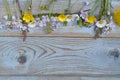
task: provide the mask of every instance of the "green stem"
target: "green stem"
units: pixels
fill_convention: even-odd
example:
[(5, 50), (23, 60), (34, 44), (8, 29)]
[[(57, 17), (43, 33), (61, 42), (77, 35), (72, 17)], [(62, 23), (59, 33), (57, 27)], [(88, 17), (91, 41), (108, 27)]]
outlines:
[(78, 3), (78, 0), (76, 0), (74, 4), (73, 2), (73, 6), (72, 4), (71, 9)]
[(22, 16), (22, 10), (21, 9), (19, 0), (16, 0), (17, 6), (18, 4), (18, 9), (20, 13), (20, 16)]
[(106, 4), (105, 2), (105, 15), (104, 15), (106, 20), (107, 20), (107, 16), (108, 6), (108, 0), (105, 0)]
[(30, 0), (26, 0), (25, 4), (24, 5), (24, 12), (22, 13), (23, 15), (26, 10), (28, 5), (27, 5), (29, 1)]
[(43, 0), (41, 0), (39, 6), (39, 12), (41, 15), (41, 9), (40, 8), (43, 2)]
[(111, 0), (108, 0), (108, 11), (112, 12), (111, 11)]
[(14, 0), (14, 11), (15, 9), (14, 14), (17, 15), (18, 15), (17, 10), (17, 5), (16, 0)]
[(100, 3), (101, 0), (96, 0), (95, 3), (95, 4), (90, 13), (90, 15), (94, 15), (93, 14)]
[(49, 17), (51, 17), (52, 11), (53, 13), (54, 3), (56, 2), (52, 1), (52, 5), (51, 6), (53, 7), (50, 8)]
[(30, 4), (28, 10), (29, 13), (33, 12), (32, 11), (32, 0), (30, 0)]
[(9, 5), (7, 0), (3, 0), (7, 13), (8, 17), (8, 20), (12, 20), (12, 17)]
[(69, 0), (68, 8), (70, 11), (71, 7), (70, 9), (71, 5), (71, 0)]
[(66, 4), (66, 0), (63, 1), (65, 1), (63, 5), (62, 6), (62, 13), (65, 13), (65, 8), (64, 10), (65, 6), (64, 5)]

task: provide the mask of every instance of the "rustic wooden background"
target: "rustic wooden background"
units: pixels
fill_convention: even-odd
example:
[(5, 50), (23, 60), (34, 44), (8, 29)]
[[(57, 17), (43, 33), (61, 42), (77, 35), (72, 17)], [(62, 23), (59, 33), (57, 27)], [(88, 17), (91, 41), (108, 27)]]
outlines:
[[(77, 27), (79, 26), (69, 26), (58, 29), (53, 33), (51, 34), (43, 34), (40, 30), (36, 29), (31, 29), (31, 31), (28, 35), (28, 39), (24, 42), (22, 41), (21, 32), (17, 30), (10, 30), (12, 31), (4, 30), (0, 30), (0, 80), (120, 80), (120, 28), (116, 25), (112, 25), (115, 27), (111, 33), (107, 35), (102, 35), (101, 38), (96, 39), (93, 39), (93, 33), (92, 29), (82, 28)], [(61, 12), (62, 7), (61, 5), (65, 3), (64, 0), (59, 0), (56, 4), (54, 10), (54, 12)], [(72, 10), (72, 12), (78, 12), (81, 8), (82, 5), (85, 0), (78, 0), (77, 4), (76, 4)], [(33, 5), (33, 13), (37, 14), (38, 13), (48, 12), (46, 11), (40, 12), (36, 11), (38, 10), (38, 8), (40, 0), (34, 0)], [(2, 16), (6, 14), (6, 12), (2, 0), (0, 3), (1, 14), (0, 16), (2, 19)], [(113, 8), (118, 7), (120, 2), (119, 0), (116, 0), (112, 2)], [(15, 14), (14, 7), (15, 6), (11, 4), (14, 2), (10, 0), (9, 3), (11, 7), (13, 14)], [(72, 0), (72, 4), (74, 4), (76, 0)], [(68, 7), (67, 1), (66, 4), (64, 8)], [(47, 0), (43, 2), (45, 4), (49, 1)], [(21, 0), (21, 5), (23, 5), (24, 1), (22, 2)]]

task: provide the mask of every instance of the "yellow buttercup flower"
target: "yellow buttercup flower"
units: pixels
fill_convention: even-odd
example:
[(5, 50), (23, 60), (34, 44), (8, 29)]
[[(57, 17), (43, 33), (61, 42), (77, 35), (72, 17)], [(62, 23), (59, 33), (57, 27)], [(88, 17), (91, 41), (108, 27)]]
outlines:
[(96, 19), (97, 20), (95, 16), (88, 16), (87, 22), (88, 24), (92, 24), (95, 23)]
[(114, 21), (119, 27), (120, 25), (120, 8), (119, 8), (115, 10), (114, 13)]
[(60, 14), (58, 17), (58, 20), (62, 22), (65, 22), (67, 19), (65, 15), (64, 14)]
[(27, 23), (33, 22), (34, 20), (34, 19), (33, 15), (29, 13), (25, 13), (22, 18), (22, 20), (23, 20)]

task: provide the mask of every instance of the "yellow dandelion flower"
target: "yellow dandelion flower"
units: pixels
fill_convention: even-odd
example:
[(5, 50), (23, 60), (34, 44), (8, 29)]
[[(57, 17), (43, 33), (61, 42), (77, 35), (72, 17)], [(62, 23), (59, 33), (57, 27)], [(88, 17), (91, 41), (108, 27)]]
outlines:
[(92, 24), (97, 20), (95, 16), (88, 16), (87, 24), (88, 22), (88, 24)]
[(33, 22), (34, 20), (34, 19), (33, 15), (29, 13), (25, 13), (22, 18), (22, 20), (23, 20), (27, 23)]
[(58, 17), (58, 20), (62, 22), (65, 22), (67, 19), (65, 15), (64, 14), (60, 14)]
[(114, 21), (119, 27), (120, 25), (120, 8), (119, 8), (115, 10), (114, 13)]

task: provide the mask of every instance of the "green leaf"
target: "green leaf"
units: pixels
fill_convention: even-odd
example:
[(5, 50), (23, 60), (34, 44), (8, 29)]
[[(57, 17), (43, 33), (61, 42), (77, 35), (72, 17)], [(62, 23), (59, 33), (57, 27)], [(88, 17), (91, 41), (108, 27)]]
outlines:
[(52, 33), (53, 29), (50, 25), (49, 25), (45, 27), (44, 30), (46, 33)]
[(77, 21), (77, 23), (82, 29), (83, 25), (83, 22), (81, 18)]
[(64, 23), (64, 26), (67, 26), (68, 24), (68, 22), (66, 20)]

